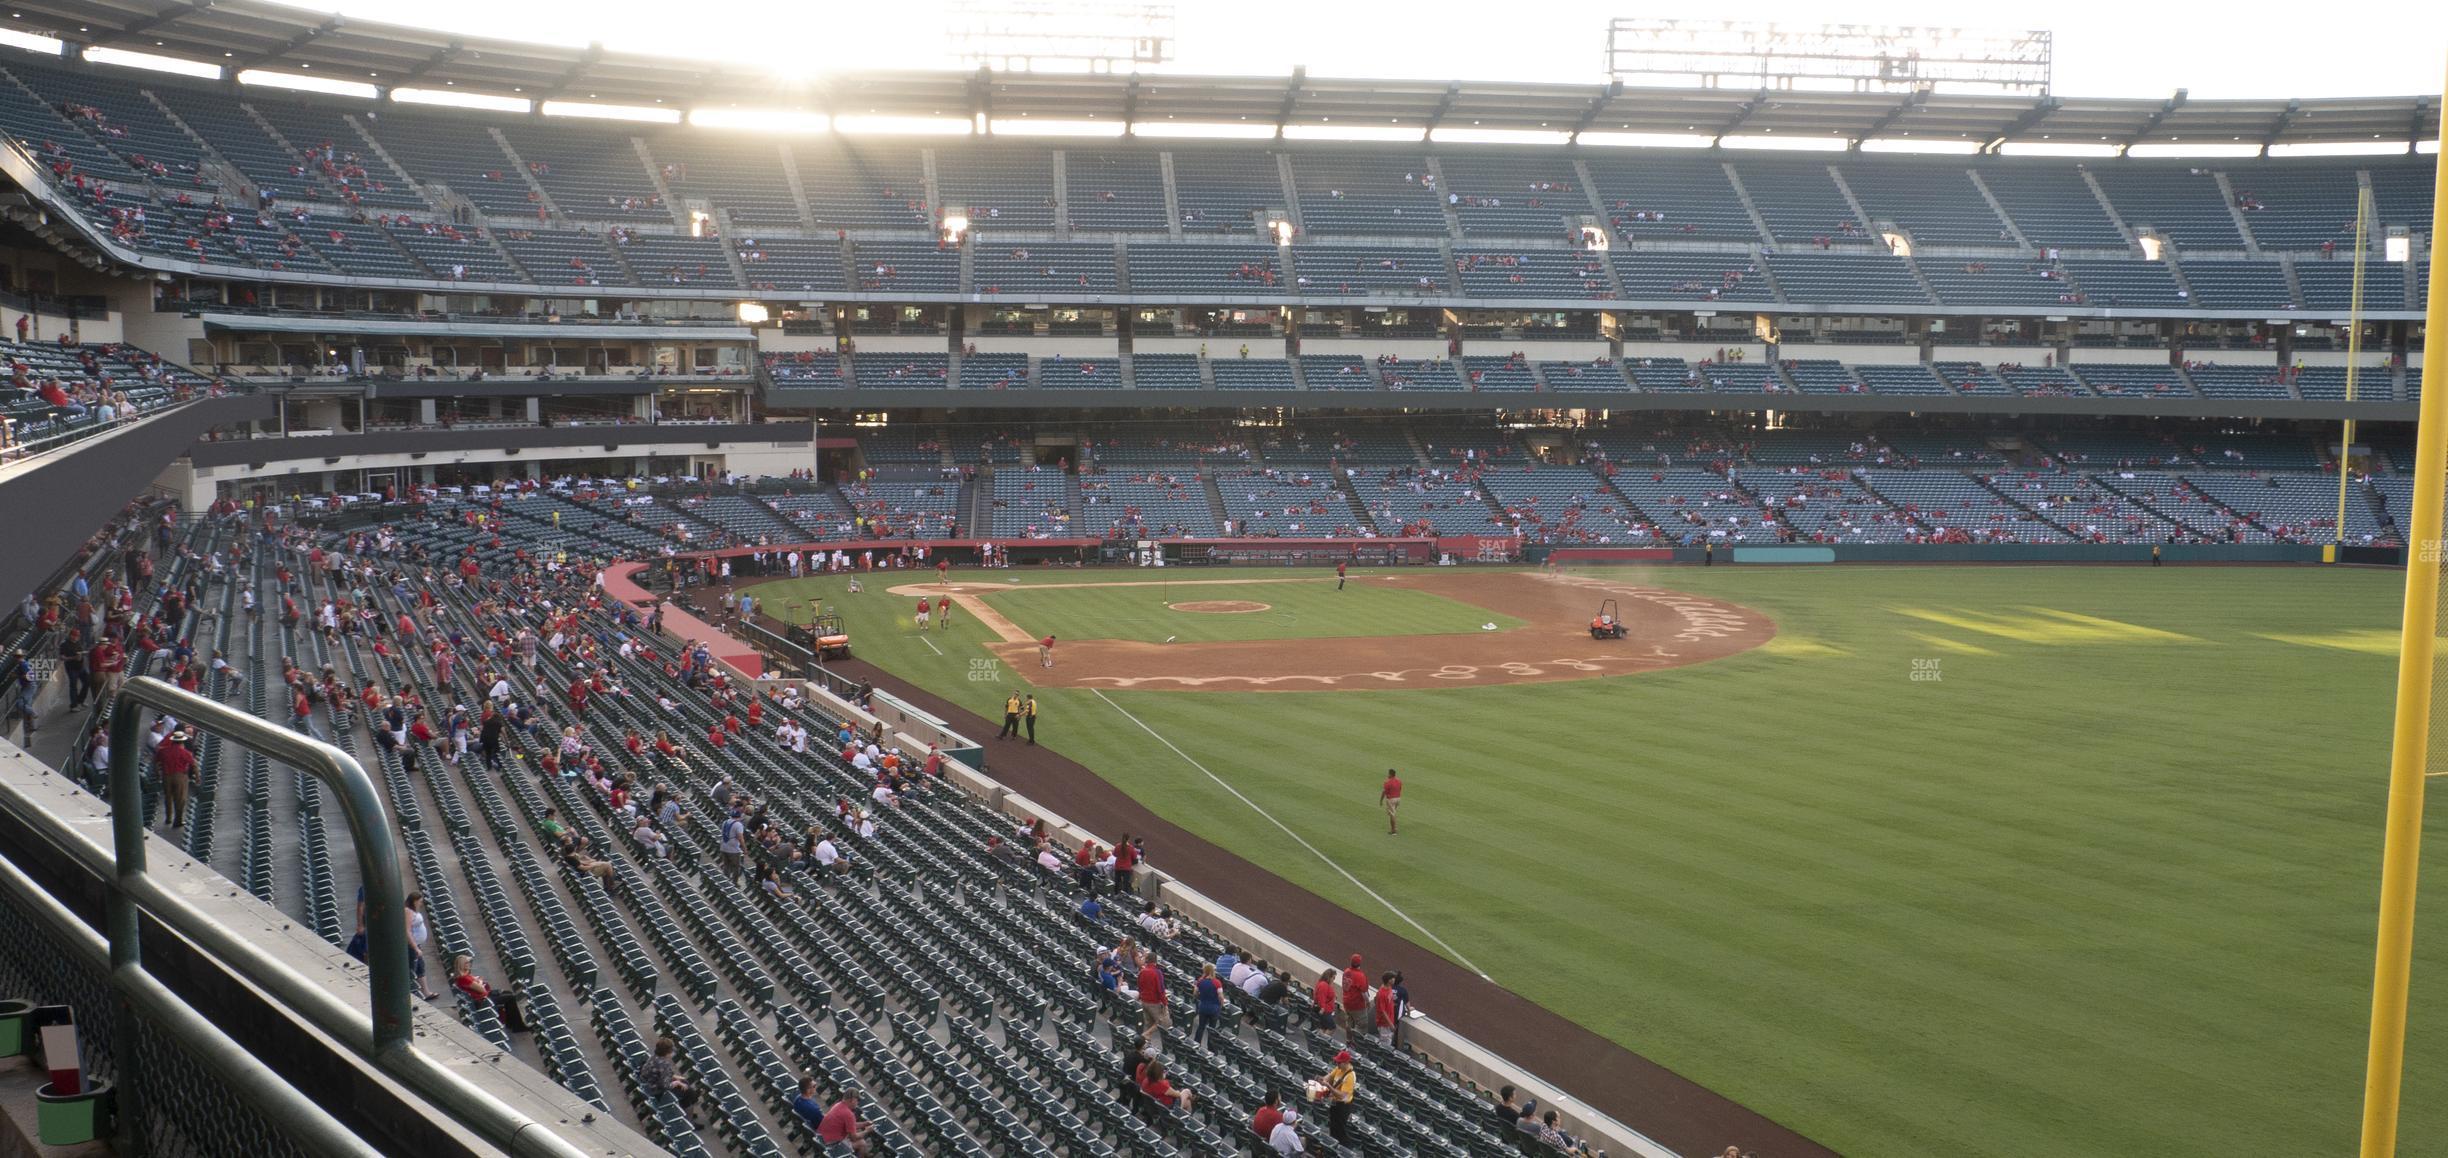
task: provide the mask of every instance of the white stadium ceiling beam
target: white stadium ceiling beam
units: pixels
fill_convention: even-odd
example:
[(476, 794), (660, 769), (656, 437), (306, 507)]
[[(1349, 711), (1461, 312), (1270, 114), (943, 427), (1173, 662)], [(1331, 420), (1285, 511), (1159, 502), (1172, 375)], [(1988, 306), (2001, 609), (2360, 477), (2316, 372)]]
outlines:
[(227, 66), (231, 75), (281, 62), (291, 53), (303, 48), (317, 40), (341, 30), (347, 23), (343, 17), (333, 16), (319, 24), (303, 29), (279, 45), (265, 52), (253, 55)]
[(2134, 145), (2144, 142), (2167, 118), (2185, 105), (2189, 99), (2189, 90), (2179, 88), (2149, 116), (2137, 130), (2120, 143), (2117, 150), (2119, 156), (2127, 155)]
[(1720, 147), (1724, 138), (1744, 126), (1769, 104), (1772, 95), (1770, 90), (1763, 88), (1737, 108), (1733, 116), (1729, 118), (1712, 134), (1711, 147)]
[(2000, 130), (1981, 147), (1982, 154), (1995, 155), (2005, 145), (2036, 128), (2060, 109), (2063, 102), (2057, 97), (2042, 97), (2013, 121)]
[(1929, 95), (1927, 90), (1915, 90), (1868, 125), (1848, 142), (1848, 151), (1859, 152), (1865, 140), (1874, 138), (1895, 124), (1911, 112), (1925, 104)]

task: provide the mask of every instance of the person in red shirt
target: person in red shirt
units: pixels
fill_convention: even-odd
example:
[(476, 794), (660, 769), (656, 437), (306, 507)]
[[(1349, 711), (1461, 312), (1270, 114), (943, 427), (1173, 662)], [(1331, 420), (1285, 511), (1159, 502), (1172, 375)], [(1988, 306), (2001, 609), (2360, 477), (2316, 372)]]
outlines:
[(924, 772), (931, 777), (941, 777), (944, 758), (939, 750), (939, 745), (935, 743), (930, 743), (928, 753), (923, 766)]
[(573, 678), (567, 688), (567, 696), (576, 715), (584, 717), (590, 690), (589, 686), (583, 678)]
[(927, 598), (921, 597), (916, 601), (915, 618), (915, 623), (918, 629), (922, 631), (926, 630), (930, 624), (931, 601)]
[(708, 741), (717, 751), (727, 746), (727, 736), (720, 722), (709, 726)]
[(1175, 1107), (1187, 1111), (1192, 1108), (1193, 1094), (1190, 1090), (1173, 1088), (1161, 1060), (1151, 1060), (1137, 1066), (1137, 1078), (1140, 1090), (1152, 1100), (1165, 1107)]
[(659, 732), (654, 744), (659, 753), (667, 758), (676, 754), (676, 745), (667, 732)]
[(737, 715), (726, 713), (721, 722), (721, 726), (724, 732), (734, 735), (738, 734), (742, 729), (742, 723)]
[(852, 1100), (846, 1095), (835, 1102), (824, 1114), (817, 1128), (818, 1138), (827, 1146), (845, 1142), (850, 1143), (855, 1153), (863, 1155), (867, 1152), (866, 1141), (867, 1125), (858, 1118)]
[(1280, 1106), (1280, 1092), (1269, 1088), (1263, 1103), (1253, 1114), (1252, 1131), (1262, 1142), (1270, 1138), (1276, 1125), (1284, 1119)]
[(125, 655), (119, 644), (105, 636), (97, 642), (89, 654), (88, 668), (99, 686), (99, 694), (106, 699), (113, 697), (123, 681), (125, 660)]
[(312, 718), (313, 703), (305, 690), (301, 688), (294, 693), (292, 705), (292, 728), (318, 739), (322, 737)]
[(626, 730), (624, 735), (623, 746), (630, 756), (634, 758), (641, 754), (643, 746), (643, 741), (634, 728)]
[(1112, 881), (1116, 892), (1130, 891), (1138, 857), (1138, 850), (1126, 833), (1115, 845)]
[(1331, 1032), (1336, 1021), (1337, 997), (1336, 973), (1330, 968), (1323, 971), (1312, 989), (1318, 1030)]
[(1381, 1044), (1391, 1047), (1394, 1043), (1396, 1029), (1399, 1024), (1394, 985), (1394, 975), (1390, 972), (1382, 976), (1373, 1001), (1374, 1026), (1377, 1038)]
[(1356, 1032), (1368, 1004), (1369, 979), (1362, 967), (1362, 956), (1354, 954), (1342, 978), (1342, 993), (1340, 1030), (1347, 1041)]
[(190, 734), (180, 729), (171, 733), (155, 750), (155, 763), (164, 787), (166, 827), (175, 830), (185, 826), (191, 785), (190, 777), (197, 765), (195, 754), (186, 746)]
[(1050, 634), (1039, 642), (1040, 667), (1049, 669), (1054, 666), (1053, 651), (1056, 640), (1056, 635)]
[(1394, 769), (1390, 769), (1381, 787), (1380, 801), (1388, 819), (1389, 835), (1397, 833), (1397, 817), (1401, 800), (1403, 783)]
[(751, 728), (761, 727), (763, 716), (762, 697), (752, 697), (747, 705), (746, 724)]
[(1137, 977), (1137, 991), (1142, 1013), (1144, 1043), (1152, 1048), (1158, 1044), (1163, 1029), (1169, 1028), (1172, 1023), (1165, 990), (1164, 976), (1154, 955), (1150, 954), (1145, 958)]

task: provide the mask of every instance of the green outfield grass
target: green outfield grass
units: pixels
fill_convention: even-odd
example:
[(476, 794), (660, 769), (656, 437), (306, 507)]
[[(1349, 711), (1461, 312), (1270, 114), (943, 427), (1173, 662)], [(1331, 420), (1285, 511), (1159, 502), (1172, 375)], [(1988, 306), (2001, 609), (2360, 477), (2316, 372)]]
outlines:
[[(1498, 981), (1844, 1152), (1885, 1156), (2344, 1153), (2357, 1135), (2400, 574), (2316, 569), (1720, 568), (1604, 572), (1738, 601), (1776, 618), (1781, 632), (1767, 647), (1713, 663), (1617, 679), (1508, 687), (1292, 694), (1045, 691), (1040, 736), (1182, 824), (1417, 941), (1421, 935), (1124, 716), (1125, 711), (1251, 797)], [(918, 637), (897, 596), (839, 597), (860, 655), (991, 715), (1014, 676), (984, 659), (974, 621)], [(2403, 1136), (2421, 1151), (2448, 1128), (2448, 917), (2434, 912), (2420, 930)], [(1403, 835), (1388, 838), (1372, 797), (1388, 764), (1408, 782)], [(1045, 580), (1142, 579), (1144, 572), (1067, 572)]]
[[(1352, 582), (1339, 592), (1331, 573), (1294, 582), (1174, 583), (1138, 578), (1151, 586), (1026, 587), (986, 597), (986, 602), (1038, 637), (1051, 633), (1062, 639), (1115, 639), (1193, 642), (1267, 639), (1475, 633), (1490, 621), (1505, 629), (1521, 626), (1519, 620), (1426, 592)], [(1268, 604), (1268, 610), (1243, 613), (1176, 611), (1170, 604), (1208, 601), (1242, 601)], [(1073, 573), (1074, 581), (1091, 582), (1111, 575)]]

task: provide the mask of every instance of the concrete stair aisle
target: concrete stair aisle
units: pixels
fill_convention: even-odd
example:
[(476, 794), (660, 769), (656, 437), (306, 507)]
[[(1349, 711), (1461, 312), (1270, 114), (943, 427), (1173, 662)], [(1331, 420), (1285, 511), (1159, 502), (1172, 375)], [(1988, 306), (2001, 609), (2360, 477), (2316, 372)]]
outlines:
[(1851, 189), (1838, 166), (1832, 164), (1826, 167), (1831, 179), (1857, 222), (1862, 225), (1870, 237), (1876, 238), (1880, 235), (1876, 225)]
[[(1297, 184), (1288, 154), (1278, 153), (1273, 156), (1283, 194), (1287, 219), (1293, 224), (1295, 236), (1306, 237), (1306, 230), (1301, 206), (1297, 193)], [(1282, 267), (1288, 278), (1292, 269), (1288, 252), (1282, 254)]]
[(802, 228), (813, 233), (815, 229), (813, 217), (802, 178), (794, 154), (786, 142), (775, 146), (779, 152), (781, 166)]
[(566, 227), (570, 219), (553, 200), (522, 157), (518, 155), (500, 128), (489, 126), (486, 131), (508, 159), (520, 178), (538, 199), (538, 203), (560, 225)]
[[(1054, 205), (1054, 234), (1057, 240), (1069, 240), (1072, 235), (1071, 224), (1068, 211), (1067, 151), (1059, 149), (1052, 151), (1050, 158), (1052, 169), (1052, 189)], [(963, 284), (968, 284), (965, 277)]]
[(1220, 484), (1211, 474), (1202, 473), (1199, 477), (1202, 491), (1206, 498), (1216, 525), (1220, 532), (1229, 533), (1230, 516), (1221, 496)]
[(1722, 164), (1723, 171), (1758, 234), (1761, 243), (1774, 245), (1774, 237), (1731, 162)]
[(1966, 173), (1972, 184), (1992, 211), (1996, 214), (2005, 232), (2017, 247), (2027, 249), (2035, 248), (1997, 198), (1977, 169), (1967, 169)]
[(2079, 534), (2060, 516), (2041, 510), (2017, 494), (2000, 487), (1977, 472), (1965, 472), (1973, 481), (2008, 504), (2029, 514), (2044, 524), (2066, 533), (2079, 539)]
[[(414, 189), (430, 204), (439, 209), (447, 208), (433, 193), (409, 176), (404, 166), (398, 163), (356, 116), (345, 117), (366, 150), (361, 156), (379, 160), (390, 172), (396, 182), (395, 188)], [(277, 140), (283, 140), (266, 119), (250, 107), (248, 112)], [(299, 151), (295, 143), (283, 141), (295, 152)], [(469, 220), (479, 219), (473, 216)]]
[(1376, 529), (1381, 534), (1386, 532), (1386, 528), (1376, 526), (1374, 515), (1370, 511), (1350, 476), (1339, 473), (1334, 475), (1329, 484), (1342, 495), (1350, 506), (1356, 527)]
[(674, 198), (668, 183), (663, 176), (661, 166), (652, 153), (648, 143), (644, 138), (632, 136), (630, 141), (641, 164), (647, 173), (654, 192), (670, 214), (674, 225), (685, 233), (690, 227), (689, 209)]
[[(1450, 187), (1442, 173), (1441, 162), (1437, 156), (1431, 154), (1426, 160), (1427, 171), (1436, 179), (1436, 185), (1432, 191), (1437, 198), (1447, 229), (1447, 242), (1462, 242), (1465, 237), (1464, 230), (1453, 204), (1448, 198)], [(1453, 257), (1450, 244), (1440, 242), (1440, 248), (1443, 252), (1444, 264), (1449, 274), (1453, 272)], [(1459, 286), (1458, 280), (1449, 284)]]
[(1175, 174), (1173, 154), (1169, 151), (1159, 153), (1160, 170), (1167, 217), (1167, 236), (1176, 241), (1182, 240), (1181, 215)]
[(2254, 257), (2263, 257), (2264, 253), (2249, 223), (2248, 216), (2238, 202), (2238, 196), (2226, 171), (2222, 169), (2214, 169), (2212, 175), (2229, 214), (2245, 243), (2247, 253)]
[(2133, 228), (2127, 223), (2101, 187), (2094, 173), (2086, 166), (2079, 170), (2085, 184), (2106, 216), (2110, 219), (2126, 242), (2132, 256), (2141, 256), (2142, 250), (2138, 236)]

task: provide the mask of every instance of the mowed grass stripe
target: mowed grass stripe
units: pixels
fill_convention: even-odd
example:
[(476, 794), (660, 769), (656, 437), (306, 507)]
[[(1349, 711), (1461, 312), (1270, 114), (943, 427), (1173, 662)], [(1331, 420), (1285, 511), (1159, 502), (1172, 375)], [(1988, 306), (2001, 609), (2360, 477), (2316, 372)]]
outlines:
[[(1501, 630), (1521, 627), (1515, 618), (1427, 592), (1369, 583), (1363, 575), (1338, 591), (1331, 573), (1322, 578), (1294, 581), (1171, 584), (1141, 577), (1105, 584), (1054, 587), (1030, 586), (985, 595), (986, 602), (1038, 637), (1051, 633), (1062, 639), (1122, 639), (1149, 642), (1200, 642), (1477, 633), (1491, 621)], [(1180, 610), (1170, 604), (1233, 602), (1265, 604), (1266, 610), (1243, 612)]]
[[(1302, 694), (1131, 693), (1116, 699), (1514, 989), (1841, 1150), (1884, 1155), (2331, 1152), (2352, 1144), (2358, 1107), (2393, 661), (2364, 642), (2394, 631), (2401, 575), (2308, 569), (1717, 569), (1604, 573), (1734, 600), (1778, 620), (1774, 646), (1714, 663), (1621, 679), (1528, 687)], [(1401, 933), (1403, 926), (1127, 722), (1045, 693), (1050, 741), (1176, 820)], [(2416, 984), (2403, 1137), (2438, 1137), (2447, 1124), (2448, 1043), (2442, 987)], [(940, 661), (907, 637), (884, 636), (866, 655), (991, 711), (1002, 687), (964, 683), (970, 643)], [(1385, 837), (1374, 782), (1392, 764), (1413, 783), (1399, 838)], [(2417, 978), (2448, 967), (2448, 926), (2418, 926)], [(1938, 683), (1912, 683), (1913, 660), (1938, 659)]]

